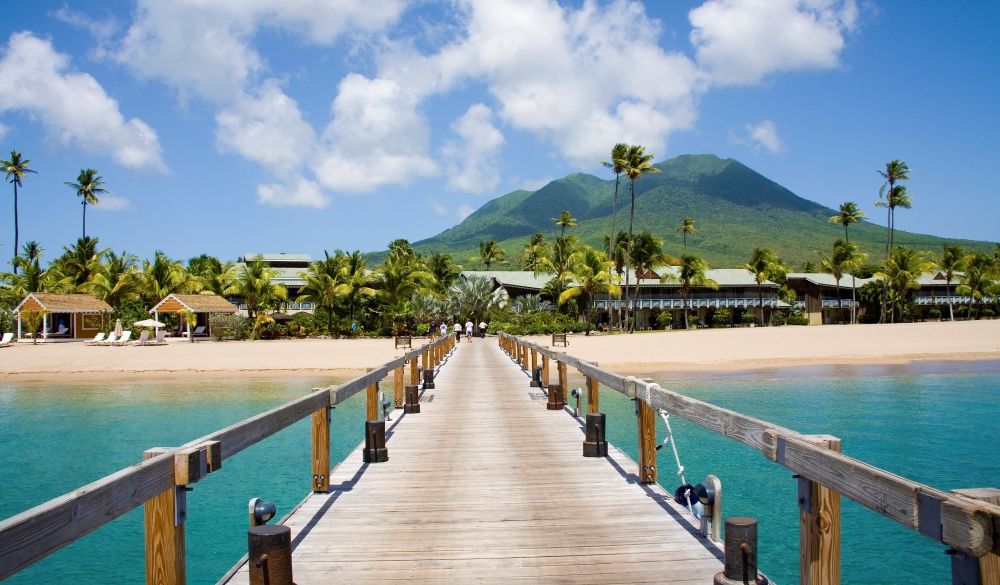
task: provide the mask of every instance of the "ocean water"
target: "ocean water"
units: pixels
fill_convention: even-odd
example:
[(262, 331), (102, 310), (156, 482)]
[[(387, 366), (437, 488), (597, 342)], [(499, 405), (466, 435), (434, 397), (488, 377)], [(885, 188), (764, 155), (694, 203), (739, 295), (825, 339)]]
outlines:
[[(709, 374), (661, 374), (651, 376), (663, 387), (807, 434), (831, 434), (842, 439), (842, 453), (940, 490), (1000, 486), (1000, 361), (977, 362), (926, 362), (914, 365), (876, 366), (826, 366)], [(758, 519), (759, 568), (775, 581), (785, 585), (798, 582), (799, 514), (797, 504), (797, 483), (789, 470), (767, 460), (760, 452), (671, 415), (670, 420), (687, 482), (696, 484), (710, 474), (720, 477), (723, 488), (723, 516), (748, 516)], [(842, 497), (842, 584), (950, 583), (950, 558), (944, 554), (946, 547)], [(608, 415), (608, 439), (636, 459), (637, 445), (633, 403), (619, 394), (602, 389), (600, 406)], [(672, 452), (666, 446), (658, 452), (659, 482), (671, 492), (681, 484)], [(658, 439), (665, 437), (665, 425), (658, 419)]]
[[(964, 487), (1000, 487), (1000, 361), (926, 363), (919, 366), (838, 366), (727, 373), (652, 376), (665, 387), (808, 434), (830, 433), (843, 439), (843, 453), (942, 490)], [(178, 445), (291, 400), (333, 380), (304, 378), (284, 381), (171, 383), (156, 385), (130, 383), (63, 386), (0, 383), (0, 443), (6, 456), (0, 460), (0, 519), (8, 517), (141, 460), (144, 448)], [(187, 569), (189, 583), (213, 583), (246, 552), (246, 501), (255, 496), (275, 501), (280, 517), (308, 494), (310, 475), (310, 427), (307, 419), (225, 461), (222, 470), (199, 482), (188, 496)], [(688, 483), (697, 483), (710, 473), (722, 478), (724, 516), (745, 515), (759, 519), (760, 567), (781, 584), (798, 582), (798, 513), (795, 482), (788, 471), (765, 459), (760, 453), (677, 418), (670, 417)], [(842, 583), (950, 583), (949, 560), (941, 545), (842, 498)], [(141, 507), (9, 579), (6, 583), (143, 583), (145, 579)], [(359, 395), (334, 409), (331, 429), (333, 462), (341, 461), (363, 438), (364, 402)], [(636, 458), (636, 436), (632, 401), (602, 388), (601, 407), (608, 416), (608, 439)], [(680, 483), (669, 448), (659, 451), (660, 483), (671, 492)], [(658, 421), (661, 439), (666, 428)]]

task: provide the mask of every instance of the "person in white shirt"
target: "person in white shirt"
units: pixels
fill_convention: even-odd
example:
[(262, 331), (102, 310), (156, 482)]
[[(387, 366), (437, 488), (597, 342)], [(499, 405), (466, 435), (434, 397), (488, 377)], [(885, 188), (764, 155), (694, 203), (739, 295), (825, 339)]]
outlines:
[(447, 330), (448, 330), (447, 326), (443, 321), (440, 325), (440, 331), (441, 337), (445, 337), (447, 334)]
[(457, 320), (454, 324), (453, 328), (456, 338), (456, 343), (460, 343), (461, 340), (462, 326)]
[(465, 324), (465, 330), (467, 339), (471, 344), (473, 329), (473, 324), (471, 320), (468, 320)]

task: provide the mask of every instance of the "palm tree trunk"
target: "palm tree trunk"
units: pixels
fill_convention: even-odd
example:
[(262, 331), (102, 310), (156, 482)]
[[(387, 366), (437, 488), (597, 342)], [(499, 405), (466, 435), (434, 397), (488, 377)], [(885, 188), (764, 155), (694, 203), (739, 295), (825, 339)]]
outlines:
[(838, 311), (840, 314), (842, 320), (843, 317), (843, 308), (842, 308), (840, 291), (839, 282), (839, 277), (835, 276), (836, 280), (837, 278), (836, 292), (838, 304)]
[(767, 327), (767, 320), (765, 320), (765, 313), (762, 294), (762, 288), (759, 278), (757, 281), (758, 287), (759, 299), (759, 303), (761, 310), (762, 326)]
[(83, 207), (83, 237), (86, 238), (86, 207), (87, 203), (85, 198), (82, 203)]
[[(617, 197), (619, 186), (619, 180), (620, 174), (616, 172), (616, 182), (613, 203), (613, 213), (611, 231), (608, 248), (608, 258), (609, 260), (613, 258), (613, 252), (615, 245), (615, 236), (617, 205)], [(618, 298), (619, 302), (619, 328), (621, 324), (620, 300), (621, 296), (619, 292)], [(611, 280), (612, 266), (609, 266), (609, 283)], [(610, 302), (611, 295), (608, 293), (608, 298)], [(613, 312), (609, 310), (609, 317)]]
[[(632, 243), (634, 215), (634, 178), (631, 181), (631, 202), (630, 211), (629, 232), (627, 245), (626, 262), (626, 279), (625, 286), (626, 290), (625, 297), (628, 298), (628, 291), (631, 267)], [(634, 305), (631, 309), (628, 329), (630, 334), (634, 329)]]
[(952, 323), (954, 320), (953, 305), (953, 301), (950, 290), (950, 279), (948, 279), (946, 283), (946, 293), (948, 296), (949, 314), (949, 318)]
[(851, 324), (856, 324), (856, 280), (854, 275), (852, 273), (852, 288), (851, 311)]
[[(14, 181), (14, 226), (15, 236), (14, 257), (16, 258), (18, 254), (19, 237), (18, 222), (18, 198), (17, 183)], [(16, 260), (13, 264), (13, 270), (15, 275), (17, 274), (18, 266)]]

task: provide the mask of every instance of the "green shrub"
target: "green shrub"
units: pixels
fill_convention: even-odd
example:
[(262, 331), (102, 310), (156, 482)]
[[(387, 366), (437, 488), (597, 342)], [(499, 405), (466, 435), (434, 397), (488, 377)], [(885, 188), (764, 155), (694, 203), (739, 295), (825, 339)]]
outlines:
[(858, 323), (863, 324), (877, 324), (879, 321), (879, 315), (876, 313), (866, 313), (858, 317)]
[(9, 332), (13, 332), (15, 327), (15, 321), (13, 317), (12, 313), (6, 310), (0, 310), (0, 334)]
[(801, 316), (793, 316), (788, 317), (786, 321), (786, 325), (800, 325), (805, 326), (809, 325), (809, 321), (807, 317)]
[(216, 313), (210, 316), (210, 325), (212, 332), (213, 340), (220, 341), (228, 337), (237, 340), (247, 339), (250, 329), (250, 325), (248, 317), (237, 313), (229, 315)]
[[(789, 323), (788, 318), (784, 313), (779, 311), (776, 311), (771, 314), (771, 326), (781, 326)], [(809, 324), (807, 319), (805, 324)]]
[(429, 324), (425, 323), (421, 323), (416, 325), (416, 336), (427, 336), (429, 333)]
[(989, 308), (986, 308), (982, 309), (981, 314), (984, 317), (990, 318), (992, 319), (995, 315), (995, 313), (993, 309)]
[(741, 317), (741, 321), (745, 324), (754, 324), (756, 321), (756, 315), (751, 311), (745, 311)]
[(940, 319), (942, 315), (941, 311), (936, 308), (931, 308), (927, 313), (927, 317), (931, 319)]
[(672, 326), (673, 322), (673, 315), (671, 311), (661, 311), (656, 319), (656, 324), (665, 327)]
[(725, 325), (729, 324), (729, 319), (730, 317), (729, 310), (725, 308), (718, 308), (714, 313), (712, 317), (712, 323), (718, 325)]
[(490, 321), (488, 327), (488, 333), (495, 334), (500, 331), (517, 336), (550, 334), (556, 332), (582, 332), (586, 330), (586, 324), (578, 321), (566, 315), (545, 311), (523, 314), (511, 313)]

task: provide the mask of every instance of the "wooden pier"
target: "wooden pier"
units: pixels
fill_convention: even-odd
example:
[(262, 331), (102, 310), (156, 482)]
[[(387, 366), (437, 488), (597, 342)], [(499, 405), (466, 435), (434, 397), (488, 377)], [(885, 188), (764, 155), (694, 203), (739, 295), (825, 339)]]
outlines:
[[(549, 411), (540, 388), (529, 388), (529, 377), (492, 342), (478, 340), (460, 343), (435, 380), (435, 389), (423, 391), (420, 414), (408, 415), (396, 410), (387, 426), (389, 462), (364, 465), (360, 447), (332, 472), (329, 494), (312, 494), (284, 523), (292, 529), (294, 579), (297, 584), (326, 583), (558, 582), (563, 583), (711, 583), (714, 574), (722, 570), (722, 549), (701, 536), (684, 511), (659, 486), (639, 484), (634, 463), (612, 446), (608, 459), (582, 457), (583, 425), (569, 410)], [(245, 564), (228, 583), (249, 583)]]

